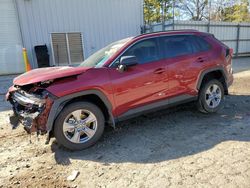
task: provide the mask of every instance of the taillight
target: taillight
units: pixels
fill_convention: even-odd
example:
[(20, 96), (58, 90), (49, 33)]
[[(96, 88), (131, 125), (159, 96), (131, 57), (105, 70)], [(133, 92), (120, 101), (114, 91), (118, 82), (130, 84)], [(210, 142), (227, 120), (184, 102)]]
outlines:
[(230, 56), (233, 56), (233, 48), (230, 48)]
[(225, 57), (228, 57), (230, 53), (230, 49), (228, 48), (226, 48), (226, 52)]
[(226, 52), (225, 57), (228, 57), (230, 55), (232, 58), (233, 54), (233, 49), (231, 48), (226, 48)]

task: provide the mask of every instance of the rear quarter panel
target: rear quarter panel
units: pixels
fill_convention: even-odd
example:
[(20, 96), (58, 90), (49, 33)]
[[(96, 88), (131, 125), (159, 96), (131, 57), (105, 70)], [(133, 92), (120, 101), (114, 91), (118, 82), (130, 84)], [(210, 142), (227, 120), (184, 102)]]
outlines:
[(213, 37), (208, 35), (203, 38), (211, 45), (211, 49), (209, 51), (205, 52), (201, 52), (197, 54), (198, 56), (203, 57), (204, 57), (206, 61), (203, 63), (196, 63), (199, 71), (197, 72), (197, 76), (196, 80), (195, 85), (191, 86), (197, 89), (198, 83), (202, 78), (201, 76), (204, 72), (209, 70), (213, 70), (217, 68), (219, 69), (223, 68), (225, 71), (227, 68), (227, 64), (225, 61), (225, 57), (223, 53), (223, 49), (224, 47), (214, 40)]

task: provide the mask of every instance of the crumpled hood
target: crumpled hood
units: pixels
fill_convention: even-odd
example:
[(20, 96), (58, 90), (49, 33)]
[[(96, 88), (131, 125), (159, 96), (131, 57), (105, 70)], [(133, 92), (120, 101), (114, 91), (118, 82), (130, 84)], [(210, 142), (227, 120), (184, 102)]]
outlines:
[(36, 83), (44, 81), (51, 80), (64, 77), (76, 75), (80, 74), (91, 68), (83, 67), (75, 67), (63, 66), (61, 67), (56, 67), (40, 68), (32, 70), (21, 75), (17, 77), (13, 80), (13, 84), (16, 85), (22, 86), (25, 85)]

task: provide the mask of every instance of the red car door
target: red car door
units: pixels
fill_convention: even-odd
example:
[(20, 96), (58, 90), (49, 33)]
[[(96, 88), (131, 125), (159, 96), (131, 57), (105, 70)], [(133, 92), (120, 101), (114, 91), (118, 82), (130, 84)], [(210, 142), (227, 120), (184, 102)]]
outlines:
[(195, 54), (195, 49), (193, 45), (189, 40), (189, 35), (174, 35), (170, 36), (162, 37), (161, 42), (161, 46), (163, 50), (163, 55), (162, 53), (163, 59), (165, 66), (168, 71), (168, 90), (166, 94), (169, 98), (188, 94), (192, 95), (195, 93), (194, 86), (196, 80), (197, 72), (200, 69), (196, 65), (197, 57)]
[[(120, 72), (115, 68), (110, 68), (109, 70), (113, 88), (114, 98), (116, 105), (115, 111), (114, 112), (117, 117), (121, 115), (129, 110), (134, 109), (143, 105), (149, 104), (164, 97), (162, 94), (164, 90), (167, 90), (167, 73), (163, 63), (164, 62), (160, 60), (159, 55), (158, 42), (156, 38), (154, 39), (148, 39), (138, 42), (131, 47), (123, 53), (120, 57), (127, 56), (136, 56), (139, 63), (137, 65), (130, 67), (124, 72)], [(119, 62), (119, 58), (117, 62)]]

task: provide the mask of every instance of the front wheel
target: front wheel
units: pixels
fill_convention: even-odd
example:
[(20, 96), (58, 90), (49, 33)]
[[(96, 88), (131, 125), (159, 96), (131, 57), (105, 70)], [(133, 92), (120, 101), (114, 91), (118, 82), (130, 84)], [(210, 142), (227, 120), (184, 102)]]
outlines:
[(89, 147), (96, 143), (100, 138), (103, 134), (105, 122), (103, 113), (97, 106), (89, 102), (76, 102), (66, 106), (61, 112), (58, 116), (55, 122), (54, 129), (54, 134), (56, 139), (59, 144), (71, 150), (81, 150)]
[(217, 80), (213, 79), (202, 85), (201, 89), (199, 93), (198, 102), (198, 108), (201, 112), (206, 113), (212, 113), (216, 112), (222, 107), (224, 99), (224, 88), (221, 82)]

